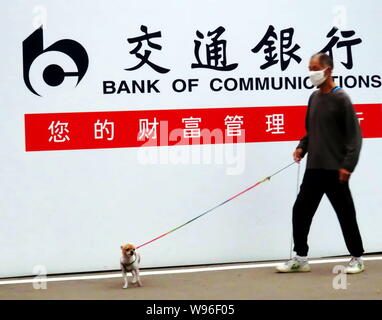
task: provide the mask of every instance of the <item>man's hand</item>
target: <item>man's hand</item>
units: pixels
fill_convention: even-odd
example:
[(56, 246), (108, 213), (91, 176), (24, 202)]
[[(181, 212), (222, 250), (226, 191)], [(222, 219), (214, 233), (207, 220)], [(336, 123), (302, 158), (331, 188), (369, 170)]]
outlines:
[(340, 169), (339, 170), (339, 179), (341, 183), (345, 183), (345, 182), (349, 181), (351, 173), (347, 170), (342, 168)]
[(295, 162), (300, 162), (302, 158), (303, 150), (302, 148), (297, 148), (294, 152), (293, 154), (293, 158)]

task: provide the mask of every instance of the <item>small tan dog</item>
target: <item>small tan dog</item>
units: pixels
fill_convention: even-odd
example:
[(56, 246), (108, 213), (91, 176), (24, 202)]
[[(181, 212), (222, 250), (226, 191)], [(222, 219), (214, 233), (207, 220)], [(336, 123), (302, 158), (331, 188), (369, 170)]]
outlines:
[(139, 269), (140, 257), (139, 253), (135, 251), (135, 246), (131, 244), (121, 245), (122, 255), (120, 262), (124, 282), (123, 289), (128, 288), (128, 285), (127, 272), (131, 272), (133, 276), (133, 280), (132, 282), (133, 284), (138, 283), (139, 286), (143, 286), (142, 285), (139, 274)]

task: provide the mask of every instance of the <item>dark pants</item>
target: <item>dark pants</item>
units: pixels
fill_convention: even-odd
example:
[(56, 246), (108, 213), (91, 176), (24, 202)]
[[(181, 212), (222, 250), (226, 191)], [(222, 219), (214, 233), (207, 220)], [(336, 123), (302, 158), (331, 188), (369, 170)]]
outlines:
[(299, 193), (293, 208), (293, 226), (294, 250), (298, 256), (307, 256), (309, 248), (307, 242), (308, 235), (313, 217), (324, 194), (326, 194), (336, 213), (340, 224), (347, 248), (352, 256), (360, 257), (364, 252), (361, 238), (356, 219), (356, 213), (348, 182), (341, 183), (339, 180), (339, 172), (336, 170), (312, 169), (306, 169)]

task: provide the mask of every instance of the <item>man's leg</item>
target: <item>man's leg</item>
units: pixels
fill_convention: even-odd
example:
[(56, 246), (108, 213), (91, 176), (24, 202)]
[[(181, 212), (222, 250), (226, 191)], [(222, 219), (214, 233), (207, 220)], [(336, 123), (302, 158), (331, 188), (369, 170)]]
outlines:
[(307, 239), (310, 227), (313, 217), (324, 193), (323, 184), (322, 182), (326, 180), (322, 170), (314, 169), (307, 169), (305, 172), (302, 185), (300, 187), (300, 191), (295, 202), (293, 209), (293, 225), (294, 249), (297, 255), (297, 256), (281, 265), (276, 266), (277, 272), (309, 272), (310, 268), (307, 257), (308, 249)]
[(312, 220), (322, 198), (324, 191), (322, 182), (325, 177), (322, 170), (314, 169), (307, 169), (305, 172), (302, 184), (301, 184), (299, 193), (295, 202), (293, 209), (293, 228), (294, 250), (298, 256), (307, 256), (309, 248), (307, 242), (309, 232)]
[(356, 213), (348, 182), (343, 183), (339, 182), (338, 172), (334, 171), (332, 181), (327, 187), (326, 193), (337, 215), (340, 224), (347, 248), (353, 257), (361, 257), (364, 251), (361, 237), (356, 218)]

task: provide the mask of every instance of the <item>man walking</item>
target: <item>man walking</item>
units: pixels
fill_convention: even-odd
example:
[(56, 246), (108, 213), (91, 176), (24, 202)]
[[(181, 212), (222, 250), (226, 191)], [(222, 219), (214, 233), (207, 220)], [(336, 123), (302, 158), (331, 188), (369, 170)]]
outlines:
[(307, 257), (308, 249), (307, 239), (313, 217), (324, 194), (326, 194), (338, 217), (347, 248), (353, 257), (346, 268), (346, 273), (358, 273), (363, 271), (365, 267), (361, 257), (364, 251), (361, 236), (358, 228), (355, 209), (349, 186), (349, 179), (358, 162), (362, 141), (360, 126), (350, 99), (343, 89), (335, 85), (332, 78), (333, 62), (329, 54), (319, 53), (312, 56), (309, 64), (310, 76), (313, 85), (320, 89), (313, 92), (309, 99), (306, 117), (306, 134), (301, 140), (293, 154), (294, 160), (298, 162), (308, 153), (306, 169), (297, 199), (293, 208), (293, 232), (295, 257), (276, 268), (277, 272), (303, 272), (310, 271)]

